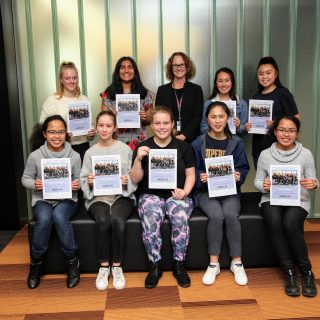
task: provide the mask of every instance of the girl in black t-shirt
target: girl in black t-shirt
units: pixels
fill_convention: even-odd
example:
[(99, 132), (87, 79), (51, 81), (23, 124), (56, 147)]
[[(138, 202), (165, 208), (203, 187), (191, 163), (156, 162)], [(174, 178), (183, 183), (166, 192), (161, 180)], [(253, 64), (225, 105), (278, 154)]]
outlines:
[[(139, 183), (141, 194), (138, 203), (138, 211), (143, 227), (143, 239), (150, 263), (150, 267), (148, 275), (145, 281), (145, 288), (153, 288), (157, 286), (158, 282), (162, 275), (161, 252), (160, 254), (162, 241), (160, 229), (165, 216), (169, 219), (172, 229), (172, 234), (171, 238), (173, 246), (173, 274), (181, 287), (190, 287), (190, 279), (185, 269), (184, 263), (187, 246), (189, 241), (190, 231), (188, 221), (191, 215), (193, 208), (193, 203), (189, 196), (195, 183), (195, 163), (193, 153), (191, 147), (185, 142), (173, 137), (174, 118), (172, 112), (167, 107), (158, 107), (152, 113), (152, 117), (151, 126), (155, 134), (155, 136), (144, 141), (139, 144), (133, 154), (133, 165), (131, 171), (131, 178), (134, 183)], [(177, 161), (176, 165), (177, 175), (177, 187), (172, 190), (168, 189), (153, 189), (149, 188), (149, 153), (151, 149), (177, 149)], [(157, 159), (153, 159), (151, 166), (162, 166)], [(163, 166), (171, 166), (170, 159), (164, 159)]]

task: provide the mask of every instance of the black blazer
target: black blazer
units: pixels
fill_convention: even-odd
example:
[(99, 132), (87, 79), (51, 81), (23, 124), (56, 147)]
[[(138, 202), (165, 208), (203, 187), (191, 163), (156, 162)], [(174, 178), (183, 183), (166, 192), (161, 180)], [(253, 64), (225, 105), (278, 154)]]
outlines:
[[(182, 103), (181, 110), (181, 133), (187, 137), (187, 142), (193, 141), (199, 134), (200, 125), (202, 117), (203, 107), (203, 93), (202, 88), (198, 85), (191, 82), (186, 82), (184, 86)], [(165, 106), (171, 109), (174, 115), (175, 122), (179, 117), (178, 107), (174, 90), (172, 87), (172, 81), (170, 83), (160, 86), (157, 91), (156, 100), (155, 105)]]

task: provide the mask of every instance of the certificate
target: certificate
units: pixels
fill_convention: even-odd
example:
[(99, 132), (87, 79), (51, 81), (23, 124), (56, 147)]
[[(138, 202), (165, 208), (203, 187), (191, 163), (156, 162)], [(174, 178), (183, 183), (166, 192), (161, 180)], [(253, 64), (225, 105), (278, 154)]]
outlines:
[(205, 158), (206, 173), (208, 174), (208, 181), (207, 179), (209, 197), (216, 197), (237, 194), (236, 184), (234, 174), (234, 168), (233, 155), (228, 156), (209, 158)]
[(177, 186), (177, 149), (150, 149), (149, 154), (149, 189), (175, 189)]
[(74, 137), (75, 136), (86, 135), (87, 133), (91, 128), (91, 106), (90, 101), (86, 100), (81, 101), (71, 102), (67, 104), (68, 109), (67, 124), (68, 128), (68, 132), (72, 133)]
[(301, 175), (301, 169), (300, 165), (270, 165), (270, 205), (296, 206), (300, 206), (300, 189), (301, 187), (299, 182)]
[(43, 185), (43, 199), (68, 199), (72, 198), (71, 173), (70, 158), (51, 158), (49, 159), (41, 159), (41, 170)]
[(117, 128), (140, 128), (141, 124), (139, 112), (140, 110), (140, 94), (116, 94), (116, 110), (118, 111), (117, 118)]
[(117, 195), (122, 194), (121, 173), (121, 162), (120, 155), (102, 155), (100, 156), (92, 156), (92, 170), (95, 176), (93, 184), (93, 190), (94, 196), (109, 195)]
[(266, 134), (268, 130), (267, 124), (267, 120), (271, 120), (272, 118), (272, 110), (274, 101), (272, 100), (254, 100), (250, 99), (249, 102), (249, 118), (248, 122), (252, 124), (252, 128), (247, 132), (251, 133), (262, 134)]
[(232, 100), (234, 101), (223, 101), (228, 107), (230, 112), (230, 116), (228, 120), (228, 125), (230, 130), (232, 134), (236, 134), (236, 126), (234, 124), (234, 119), (236, 116), (236, 101)]

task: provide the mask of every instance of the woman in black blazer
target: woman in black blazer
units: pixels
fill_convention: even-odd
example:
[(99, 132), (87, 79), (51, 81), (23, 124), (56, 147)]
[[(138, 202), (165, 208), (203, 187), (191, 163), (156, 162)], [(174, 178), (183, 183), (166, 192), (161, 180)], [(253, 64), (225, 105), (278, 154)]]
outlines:
[(203, 107), (203, 93), (200, 86), (189, 81), (189, 79), (193, 78), (196, 72), (194, 64), (190, 58), (184, 52), (175, 52), (170, 57), (166, 65), (166, 77), (171, 81), (167, 84), (163, 85), (158, 88), (156, 98), (156, 105), (165, 106), (171, 109), (174, 115), (175, 125), (177, 132), (176, 138), (190, 142), (194, 140), (198, 136), (201, 122)]

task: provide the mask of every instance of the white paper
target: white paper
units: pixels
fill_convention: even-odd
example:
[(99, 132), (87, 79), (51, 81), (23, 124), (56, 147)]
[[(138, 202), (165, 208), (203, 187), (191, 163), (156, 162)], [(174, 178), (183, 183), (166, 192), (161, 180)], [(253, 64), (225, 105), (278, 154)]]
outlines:
[(252, 128), (247, 132), (251, 133), (262, 134), (266, 134), (268, 130), (267, 124), (267, 120), (272, 120), (272, 112), (274, 100), (256, 100), (250, 99), (249, 102), (249, 117), (248, 121), (252, 124)]
[(223, 101), (228, 107), (230, 111), (230, 116), (228, 120), (228, 125), (230, 130), (232, 134), (236, 134), (236, 126), (234, 124), (234, 119), (236, 116), (236, 101), (232, 100), (233, 101)]
[(71, 171), (70, 158), (52, 158), (48, 159), (41, 159), (41, 170), (43, 185), (43, 199), (68, 199), (72, 198), (71, 175)]
[(177, 186), (177, 149), (150, 149), (149, 154), (149, 189), (175, 189)]
[(91, 128), (91, 105), (90, 101), (86, 100), (80, 100), (82, 101), (71, 102), (67, 104), (68, 109), (67, 124), (68, 128), (68, 132), (72, 133), (74, 137), (75, 136), (86, 135)]
[(300, 206), (301, 201), (300, 200), (300, 188), (301, 166), (299, 165), (271, 165), (270, 168), (270, 205), (296, 206)]
[(99, 156), (92, 156), (92, 170), (95, 176), (93, 187), (94, 196), (109, 195), (117, 195), (122, 194), (121, 173), (121, 162), (120, 155), (103, 155)]
[(141, 124), (139, 112), (140, 110), (140, 94), (116, 94), (116, 110), (118, 111), (117, 118), (117, 128), (140, 128)]
[(209, 197), (214, 197), (225, 196), (235, 194), (237, 194), (236, 184), (234, 174), (234, 168), (233, 155), (228, 156), (209, 158), (205, 158), (206, 173), (208, 174), (208, 181), (207, 179)]

